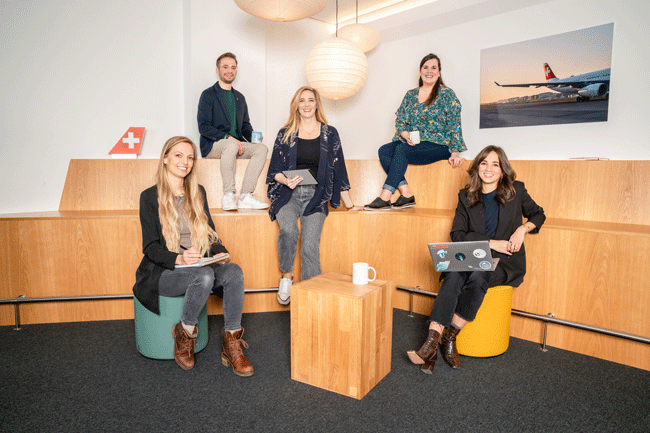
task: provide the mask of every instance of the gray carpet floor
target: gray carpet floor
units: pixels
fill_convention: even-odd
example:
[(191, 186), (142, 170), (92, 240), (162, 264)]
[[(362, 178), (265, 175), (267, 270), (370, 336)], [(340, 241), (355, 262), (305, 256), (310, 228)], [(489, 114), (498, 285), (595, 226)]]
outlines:
[(407, 312), (394, 309), (392, 371), (360, 401), (290, 380), (290, 317), (288, 312), (244, 314), (245, 340), (251, 345), (246, 355), (256, 368), (251, 378), (240, 378), (221, 365), (219, 331), (223, 325), (222, 316), (209, 316), (210, 340), (207, 347), (196, 356), (196, 367), (190, 371), (181, 370), (175, 362), (146, 359), (135, 350), (133, 320), (36, 325), (29, 325), (16, 332), (12, 327), (0, 327), (0, 432), (239, 432), (573, 432), (650, 432), (650, 372), (553, 348), (542, 353), (539, 344), (512, 338), (507, 353), (493, 358), (461, 357), (462, 369), (454, 372), (440, 358), (433, 375), (426, 375), (408, 361), (405, 351), (418, 348), (425, 335), (425, 316), (408, 317)]

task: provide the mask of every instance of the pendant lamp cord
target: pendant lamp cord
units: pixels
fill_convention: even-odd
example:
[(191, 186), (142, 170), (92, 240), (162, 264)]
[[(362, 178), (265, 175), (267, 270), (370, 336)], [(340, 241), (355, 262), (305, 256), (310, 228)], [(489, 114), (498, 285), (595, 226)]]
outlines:
[(336, 27), (335, 36), (338, 37), (338, 0), (336, 0)]

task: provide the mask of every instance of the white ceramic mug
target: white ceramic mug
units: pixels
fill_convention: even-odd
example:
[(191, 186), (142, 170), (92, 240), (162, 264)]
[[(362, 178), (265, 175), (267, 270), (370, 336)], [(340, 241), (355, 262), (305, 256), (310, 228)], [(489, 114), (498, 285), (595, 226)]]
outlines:
[(414, 145), (419, 144), (420, 142), (420, 135), (419, 131), (410, 131), (409, 134), (410, 139)]
[[(368, 263), (359, 262), (357, 263), (353, 263), (353, 283), (359, 285), (365, 285), (370, 282), (375, 280), (377, 275), (376, 270), (372, 267), (370, 267)], [(370, 268), (373, 271), (374, 275), (372, 279), (369, 279), (369, 272)]]
[(262, 132), (257, 131), (253, 131), (252, 134), (251, 139), (251, 143), (261, 143), (262, 137)]

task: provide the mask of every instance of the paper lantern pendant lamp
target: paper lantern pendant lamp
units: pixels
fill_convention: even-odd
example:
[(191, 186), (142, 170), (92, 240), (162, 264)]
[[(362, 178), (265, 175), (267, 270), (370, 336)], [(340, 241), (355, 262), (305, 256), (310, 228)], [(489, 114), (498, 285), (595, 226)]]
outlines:
[(358, 44), (363, 52), (365, 53), (376, 47), (380, 41), (380, 35), (378, 31), (370, 25), (357, 23), (355, 24), (350, 24), (338, 29), (338, 36)]
[(355, 94), (363, 85), (367, 76), (368, 65), (366, 57), (358, 45), (340, 37), (332, 37), (318, 44), (310, 51), (305, 66), (307, 79), (310, 85), (318, 90), (322, 97), (335, 100), (346, 98)]
[(327, 0), (234, 0), (239, 7), (246, 12), (257, 17), (267, 20), (283, 22), (290, 21), (294, 21), (310, 17), (322, 11), (327, 4)]

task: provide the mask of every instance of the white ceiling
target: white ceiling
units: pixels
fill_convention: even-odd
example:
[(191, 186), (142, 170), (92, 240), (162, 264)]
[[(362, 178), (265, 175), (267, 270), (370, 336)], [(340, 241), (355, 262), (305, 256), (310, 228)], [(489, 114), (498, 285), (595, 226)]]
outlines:
[[(431, 8), (432, 4), (436, 3), (441, 13), (466, 7), (469, 5), (483, 2), (487, 0), (338, 0), (338, 18), (339, 24), (343, 23), (348, 24), (355, 21), (356, 7), (358, 2), (359, 22), (371, 22), (377, 19), (397, 14), (409, 10), (427, 5)], [(311, 18), (334, 25), (336, 22), (336, 0), (328, 0), (327, 5), (323, 11), (311, 17)]]

